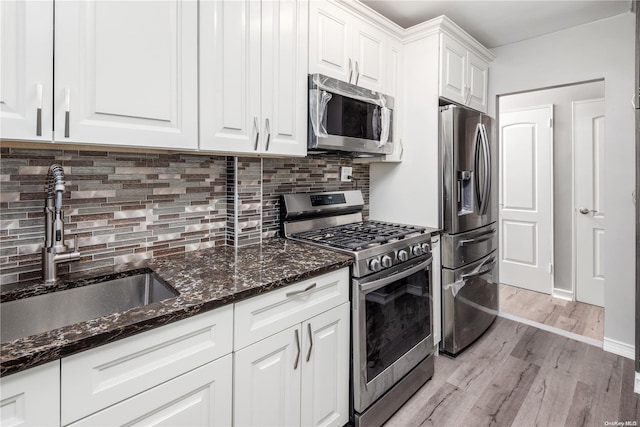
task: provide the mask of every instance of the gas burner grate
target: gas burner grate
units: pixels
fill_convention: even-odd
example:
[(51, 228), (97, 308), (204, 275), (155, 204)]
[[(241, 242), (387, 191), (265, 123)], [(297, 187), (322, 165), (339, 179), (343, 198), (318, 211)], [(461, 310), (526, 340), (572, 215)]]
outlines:
[(355, 223), (307, 231), (295, 234), (292, 237), (317, 243), (333, 247), (355, 251), (382, 244), (399, 240), (411, 235), (423, 233), (425, 229), (412, 226), (395, 224), (378, 221), (365, 221)]

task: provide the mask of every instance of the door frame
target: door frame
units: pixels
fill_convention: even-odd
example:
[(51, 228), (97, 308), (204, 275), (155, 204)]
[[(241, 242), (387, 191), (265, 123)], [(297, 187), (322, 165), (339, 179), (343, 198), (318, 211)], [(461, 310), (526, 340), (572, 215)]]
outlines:
[[(572, 249), (571, 260), (572, 264), (571, 273), (571, 289), (570, 296), (568, 291), (564, 290), (558, 290), (562, 293), (557, 297), (573, 301), (577, 301), (577, 213), (576, 188), (576, 173), (577, 169), (576, 160), (576, 139), (574, 122), (575, 118), (575, 110), (574, 106), (577, 104), (585, 104), (600, 101), (605, 102), (605, 97), (601, 98), (596, 98), (574, 101), (571, 102), (572, 107), (571, 118), (571, 133), (571, 150), (572, 160), (571, 164), (572, 172), (572, 178), (571, 193), (573, 209), (572, 220)], [(606, 125), (606, 115), (605, 117), (605, 127)], [(605, 148), (606, 146), (606, 138), (605, 140)]]
[[(502, 152), (502, 145), (500, 117), (503, 113), (509, 113), (526, 111), (540, 109), (549, 109), (551, 119), (550, 156), (549, 161), (551, 166), (550, 187), (550, 234), (551, 244), (550, 253), (551, 261), (550, 284), (551, 286), (549, 296), (567, 299), (566, 295), (558, 295), (556, 291), (567, 292), (560, 289), (556, 290), (555, 285), (555, 262), (554, 221), (554, 178), (555, 172), (553, 150), (554, 152), (554, 104), (546, 104), (518, 108), (500, 110), (498, 102), (497, 124), (498, 136), (499, 170), (499, 177), (498, 182), (499, 186), (498, 233), (499, 239), (502, 239), (501, 232), (501, 222), (503, 201), (502, 174), (503, 159)], [(502, 258), (501, 254), (499, 254), (499, 263)], [(498, 250), (503, 246), (499, 243)]]

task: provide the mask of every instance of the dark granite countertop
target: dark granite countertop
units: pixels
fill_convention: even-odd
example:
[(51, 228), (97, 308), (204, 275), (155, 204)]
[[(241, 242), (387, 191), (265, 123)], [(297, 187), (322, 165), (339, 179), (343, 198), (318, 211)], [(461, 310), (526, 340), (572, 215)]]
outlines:
[(176, 297), (40, 334), (3, 343), (0, 349), (0, 376), (4, 376), (148, 330), (299, 281), (351, 265), (352, 256), (283, 238), (266, 239), (262, 244), (238, 248), (224, 247), (201, 250), (119, 267), (63, 277), (53, 285), (46, 285), (40, 282), (3, 286), (1, 300), (6, 301), (91, 283), (91, 278), (108, 276), (115, 278), (131, 274), (131, 270), (153, 270), (181, 294)]

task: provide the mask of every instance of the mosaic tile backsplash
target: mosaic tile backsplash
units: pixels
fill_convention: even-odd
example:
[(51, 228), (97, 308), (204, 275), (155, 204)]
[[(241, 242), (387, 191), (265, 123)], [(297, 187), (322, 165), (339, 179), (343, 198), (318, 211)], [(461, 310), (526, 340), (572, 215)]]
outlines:
[(352, 159), (330, 156), (310, 156), (305, 158), (266, 159), (185, 154), (129, 153), (50, 149), (4, 148), (0, 148), (0, 284), (41, 277), (41, 250), (44, 234), (44, 186), (49, 165), (60, 163), (65, 170), (66, 190), (63, 200), (66, 240), (72, 241), (75, 233), (79, 238), (80, 261), (59, 265), (59, 272), (90, 270), (94, 268), (222, 245), (243, 246), (258, 243), (263, 238), (277, 235), (279, 227), (279, 194), (309, 191), (329, 191), (355, 188), (356, 182), (340, 182), (340, 166), (350, 166), (367, 203), (364, 214), (368, 217), (369, 165), (353, 163)]

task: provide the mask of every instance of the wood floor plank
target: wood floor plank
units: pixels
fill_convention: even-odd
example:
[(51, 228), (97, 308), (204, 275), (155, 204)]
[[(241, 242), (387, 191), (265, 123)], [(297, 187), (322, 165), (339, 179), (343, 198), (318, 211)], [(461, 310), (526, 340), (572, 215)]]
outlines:
[(633, 393), (634, 377), (634, 365), (632, 361), (587, 344), (539, 330), (510, 320), (499, 318), (483, 337), (466, 350), (456, 360), (441, 356), (436, 358), (434, 378), (422, 387), (387, 423), (387, 427), (426, 425), (452, 426), (575, 427), (591, 426), (604, 427), (606, 422), (633, 421), (640, 423), (640, 403), (637, 394)]
[(618, 420), (623, 421), (640, 421), (640, 395), (634, 392), (634, 380), (635, 374), (633, 361), (629, 359), (625, 359), (623, 363), (621, 395), (620, 396)]
[(510, 426), (517, 415), (540, 369), (538, 365), (513, 357), (509, 355), (501, 370), (496, 374), (491, 382), (482, 392), (478, 400), (460, 425), (469, 426)]

